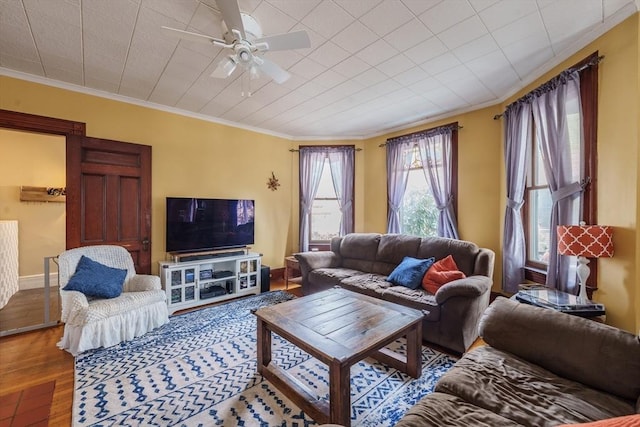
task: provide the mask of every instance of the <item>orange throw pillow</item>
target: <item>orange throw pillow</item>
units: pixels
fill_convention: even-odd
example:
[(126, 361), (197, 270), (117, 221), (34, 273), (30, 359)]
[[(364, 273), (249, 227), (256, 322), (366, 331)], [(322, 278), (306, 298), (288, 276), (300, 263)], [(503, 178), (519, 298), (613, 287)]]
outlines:
[(450, 255), (434, 263), (427, 271), (422, 280), (422, 287), (427, 291), (434, 295), (441, 286), (454, 280), (461, 279), (466, 277), (464, 273), (458, 270), (458, 268), (452, 256)]
[(607, 419), (593, 422), (573, 424), (563, 424), (557, 427), (625, 427), (640, 427), (640, 415), (627, 415), (629, 416), (624, 416)]

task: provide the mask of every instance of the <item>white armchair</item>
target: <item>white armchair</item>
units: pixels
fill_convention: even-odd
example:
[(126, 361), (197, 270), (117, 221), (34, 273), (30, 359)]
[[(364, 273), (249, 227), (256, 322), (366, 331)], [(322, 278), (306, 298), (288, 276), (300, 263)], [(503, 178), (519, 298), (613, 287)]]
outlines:
[[(128, 251), (123, 247), (110, 245), (80, 247), (68, 250), (59, 255), (59, 284), (62, 310), (61, 319), (65, 324), (63, 336), (57, 346), (75, 355), (92, 348), (107, 347), (141, 336), (154, 329), (169, 322), (165, 291), (161, 289), (160, 279), (156, 276), (136, 274), (132, 258)], [(110, 267), (127, 270), (122, 294), (116, 298), (104, 299), (89, 298), (81, 292), (63, 290), (73, 275), (80, 260), (83, 255), (97, 262)]]

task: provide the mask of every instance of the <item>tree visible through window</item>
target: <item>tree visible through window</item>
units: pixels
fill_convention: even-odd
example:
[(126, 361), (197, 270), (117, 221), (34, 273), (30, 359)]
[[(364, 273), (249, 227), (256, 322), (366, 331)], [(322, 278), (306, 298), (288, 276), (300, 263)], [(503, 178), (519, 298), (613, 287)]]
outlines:
[(418, 147), (413, 147), (407, 155), (410, 160), (408, 167), (409, 171), (407, 185), (400, 210), (401, 230), (402, 233), (422, 237), (437, 236), (437, 231), (438, 211), (435, 200), (422, 168), (422, 162), (420, 158)]

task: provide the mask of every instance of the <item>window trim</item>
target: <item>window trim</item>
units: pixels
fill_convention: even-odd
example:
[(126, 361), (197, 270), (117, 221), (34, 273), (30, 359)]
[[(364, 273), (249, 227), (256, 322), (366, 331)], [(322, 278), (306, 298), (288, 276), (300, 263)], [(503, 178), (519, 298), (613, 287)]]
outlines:
[[(598, 50), (569, 68), (579, 68), (593, 62), (593, 64), (580, 71), (580, 89), (584, 146), (584, 159), (585, 175), (590, 180), (583, 193), (583, 202), (581, 207), (582, 219), (588, 224), (597, 224), (597, 141), (598, 97)], [(528, 192), (525, 188), (525, 198), (523, 207), (521, 211), (524, 229), (527, 254), (525, 268), (525, 279), (537, 283), (546, 284), (546, 265), (530, 262), (528, 254), (529, 241), (528, 204)], [(591, 273), (587, 281), (587, 290), (589, 299), (597, 288), (597, 260), (591, 260), (590, 265)]]

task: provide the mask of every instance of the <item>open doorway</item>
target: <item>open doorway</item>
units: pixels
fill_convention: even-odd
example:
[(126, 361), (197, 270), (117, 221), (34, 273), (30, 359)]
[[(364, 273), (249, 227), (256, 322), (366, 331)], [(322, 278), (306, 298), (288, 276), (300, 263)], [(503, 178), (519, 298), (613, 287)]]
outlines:
[[(66, 234), (64, 197), (49, 197), (45, 189), (59, 190), (65, 187), (66, 176), (66, 138), (62, 135), (47, 134), (0, 128), (0, 171), (0, 220), (8, 236), (2, 238), (5, 252), (0, 261), (14, 268), (17, 262), (19, 280), (14, 281), (9, 277), (4, 277), (0, 284), (0, 334), (29, 330), (48, 323), (55, 324), (60, 320), (59, 292), (57, 286), (57, 266), (46, 258), (55, 256), (65, 249)], [(45, 290), (45, 263), (49, 264), (49, 290)], [(45, 303), (50, 307), (46, 316)]]

